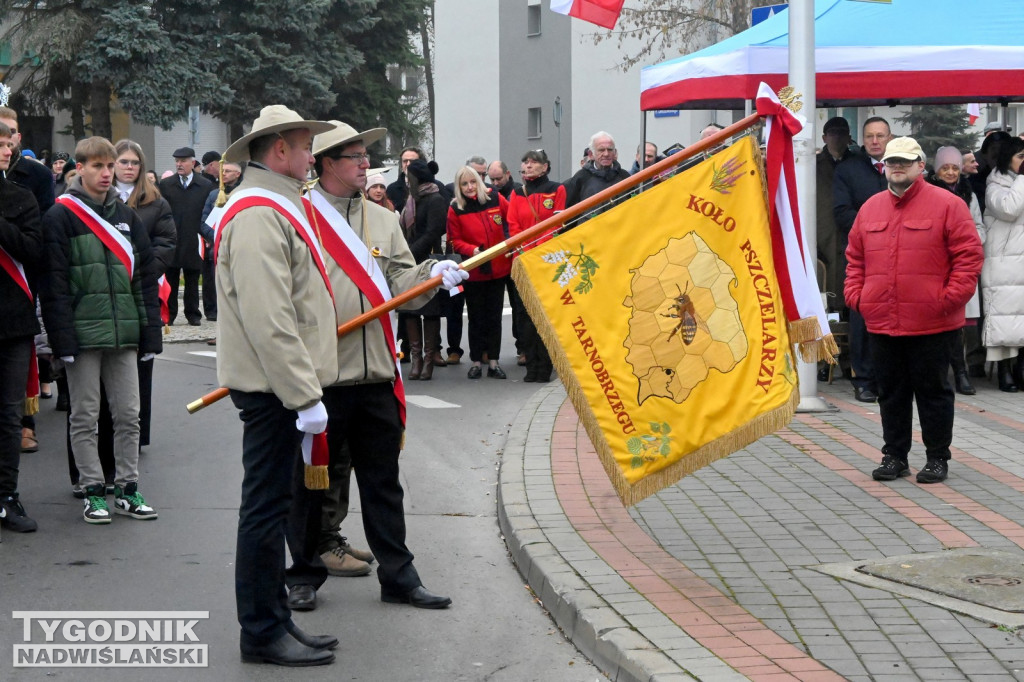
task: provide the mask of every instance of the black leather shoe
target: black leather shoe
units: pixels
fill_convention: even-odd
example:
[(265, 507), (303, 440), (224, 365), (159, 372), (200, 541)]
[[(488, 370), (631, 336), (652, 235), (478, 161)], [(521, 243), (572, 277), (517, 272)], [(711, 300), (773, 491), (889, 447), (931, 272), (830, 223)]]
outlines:
[(288, 607), (293, 610), (304, 611), (310, 611), (316, 609), (316, 589), (311, 585), (305, 584), (301, 584), (290, 587), (287, 602)]
[(298, 667), (322, 665), (328, 664), (334, 661), (335, 655), (332, 651), (313, 648), (300, 642), (288, 632), (271, 644), (260, 646), (241, 646), (241, 661), (248, 663), (267, 663), (291, 667)]
[(876, 403), (878, 399), (877, 393), (867, 388), (855, 387), (855, 399), (861, 402), (872, 403)]
[(488, 368), (487, 372), (487, 376), (491, 378), (502, 379), (502, 380), (507, 378), (506, 374), (500, 366), (496, 366)]
[(966, 372), (959, 372), (954, 377), (955, 381), (956, 391), (964, 395), (976, 395), (976, 390), (971, 383)]
[(450, 597), (435, 595), (422, 586), (420, 586), (404, 594), (397, 594), (389, 593), (383, 590), (381, 594), (381, 601), (386, 603), (407, 604), (418, 608), (429, 609), (439, 609), (446, 608), (451, 605), (452, 601)]
[(948, 465), (945, 460), (937, 459), (929, 459), (924, 467), (918, 473), (916, 479), (918, 483), (927, 484), (943, 482), (948, 477)]
[(330, 635), (312, 635), (299, 628), (292, 620), (285, 626), (289, 633), (300, 643), (313, 649), (328, 650), (336, 648), (339, 643), (338, 638)]
[(482, 376), (482, 371), (480, 366), (474, 365), (468, 370), (467, 377), (470, 379), (478, 379)]
[(892, 481), (898, 478), (909, 476), (910, 472), (907, 461), (903, 460), (891, 455), (886, 454), (883, 458), (881, 465), (872, 472), (872, 478), (877, 481)]

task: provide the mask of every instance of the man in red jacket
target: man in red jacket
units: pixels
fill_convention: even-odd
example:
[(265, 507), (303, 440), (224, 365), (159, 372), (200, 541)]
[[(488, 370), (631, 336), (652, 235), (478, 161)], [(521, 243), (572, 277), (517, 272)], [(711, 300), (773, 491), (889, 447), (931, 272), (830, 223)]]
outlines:
[(863, 315), (870, 338), (871, 355), (877, 380), (884, 441), (882, 465), (871, 473), (876, 481), (891, 481), (910, 474), (907, 457), (911, 446), (913, 402), (916, 398), (928, 463), (916, 474), (918, 483), (939, 483), (947, 478), (954, 412), (954, 393), (949, 383), (950, 338), (964, 323), (964, 308), (975, 289), (985, 255), (966, 203), (923, 180), (924, 153), (913, 137), (891, 139), (883, 156), (888, 189), (869, 198), (859, 211), (849, 237), (847, 275), (844, 292), (848, 305)]

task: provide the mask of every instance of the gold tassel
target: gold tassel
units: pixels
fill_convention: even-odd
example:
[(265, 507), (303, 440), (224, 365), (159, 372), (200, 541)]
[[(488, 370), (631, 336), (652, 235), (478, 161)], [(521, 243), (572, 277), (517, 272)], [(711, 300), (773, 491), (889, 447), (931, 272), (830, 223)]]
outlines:
[(223, 207), (227, 201), (227, 195), (225, 191), (225, 187), (223, 175), (224, 163), (222, 160), (219, 166), (219, 191), (215, 203), (216, 208)]
[(320, 465), (313, 466), (305, 465), (304, 472), (304, 479), (305, 487), (310, 490), (327, 490), (329, 487), (329, 480), (328, 467)]
[(24, 410), (23, 412), (24, 416), (29, 416), (37, 414), (39, 411), (39, 400), (38, 396), (33, 396), (31, 397), (26, 397), (24, 403)]
[(815, 341), (822, 337), (822, 331), (817, 317), (812, 316), (788, 322), (787, 326), (791, 341), (798, 344), (802, 343)]
[(406, 432), (404, 429), (402, 432), (400, 443), (400, 451), (404, 450), (406, 441)]

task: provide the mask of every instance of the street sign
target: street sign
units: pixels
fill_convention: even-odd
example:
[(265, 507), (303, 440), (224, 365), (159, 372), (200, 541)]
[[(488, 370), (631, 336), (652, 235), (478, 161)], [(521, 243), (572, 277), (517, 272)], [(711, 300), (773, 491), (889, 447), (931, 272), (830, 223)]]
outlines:
[(753, 26), (766, 20), (784, 10), (788, 7), (788, 3), (784, 3), (758, 7), (751, 8), (751, 20), (750, 25)]

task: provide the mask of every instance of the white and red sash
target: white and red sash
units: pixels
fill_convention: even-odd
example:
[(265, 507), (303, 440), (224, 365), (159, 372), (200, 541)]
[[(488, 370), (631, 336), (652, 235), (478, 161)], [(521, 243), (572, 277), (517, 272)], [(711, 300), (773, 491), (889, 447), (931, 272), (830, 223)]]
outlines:
[(0, 247), (0, 265), (10, 276), (26, 294), (30, 301), (35, 301), (31, 290), (22, 264), (13, 257), (2, 247)]
[[(218, 207), (216, 205), (207, 217), (205, 223), (213, 229), (216, 239), (216, 234), (219, 228), (220, 223), (227, 205)], [(200, 235), (198, 242), (198, 253), (201, 259), (205, 260), (206, 254), (206, 246), (205, 239)]]
[(160, 304), (160, 314), (164, 325), (169, 324), (169, 301), (171, 290), (170, 285), (165, 274), (159, 277), (158, 282), (158, 297)]
[(116, 228), (90, 208), (80, 199), (72, 195), (65, 194), (56, 198), (56, 203), (63, 205), (70, 210), (97, 236), (107, 249), (111, 251), (126, 269), (130, 281), (134, 275), (135, 259), (131, 242)]
[(219, 246), (224, 227), (242, 210), (259, 206), (272, 208), (286, 219), (292, 225), (309, 249), (313, 260), (333, 301), (333, 293), (320, 245), (306, 215), (300, 211), (290, 199), (275, 192), (260, 188), (251, 188), (240, 191), (235, 190), (224, 208), (224, 214), (214, 227), (215, 232), (214, 249), (214, 260), (216, 261), (219, 251)]
[[(311, 223), (317, 225), (326, 251), (333, 258), (374, 308), (381, 305), (392, 298), (386, 278), (365, 244), (355, 233), (347, 221), (315, 187), (302, 200)], [(392, 310), (388, 316), (382, 316), (378, 318), (390, 351), (395, 362), (394, 394), (399, 404), (401, 421), (404, 427), (406, 419), (406, 400), (396, 342), (397, 314)]]

